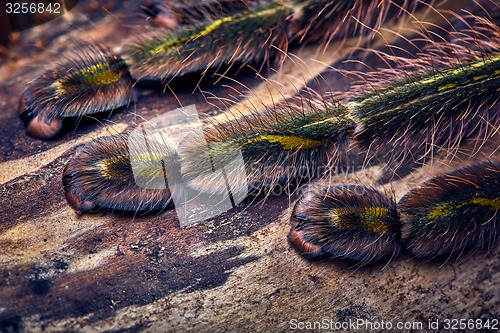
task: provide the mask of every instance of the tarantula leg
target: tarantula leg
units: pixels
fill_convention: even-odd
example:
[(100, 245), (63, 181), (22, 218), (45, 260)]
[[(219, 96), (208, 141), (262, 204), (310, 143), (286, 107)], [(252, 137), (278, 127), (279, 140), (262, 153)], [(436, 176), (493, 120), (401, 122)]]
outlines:
[(409, 249), (418, 257), (435, 257), (447, 254), (452, 255), (461, 253), (464, 249), (474, 247), (489, 247), (500, 239), (499, 227), (500, 221), (500, 161), (491, 161), (462, 168), (447, 174), (433, 178), (411, 191), (401, 199), (398, 205), (403, 223), (402, 233), (405, 246)]
[[(123, 211), (156, 211), (172, 207), (171, 194), (166, 178), (165, 171), (174, 172), (179, 169), (176, 155), (170, 148), (164, 145), (152, 145), (150, 151), (133, 150), (128, 135), (116, 135), (97, 139), (83, 146), (78, 148), (71, 160), (67, 164), (63, 172), (63, 183), (67, 200), (77, 213), (91, 212), (101, 208)], [(132, 156), (131, 151), (136, 151)]]
[(105, 111), (128, 105), (136, 99), (136, 94), (132, 86), (132, 81), (125, 62), (117, 55), (96, 46), (91, 46), (76, 56), (48, 71), (30, 83), (21, 97), (19, 104), (19, 114), (25, 125), (27, 133), (35, 138), (46, 139), (54, 137), (61, 129), (63, 119), (69, 117), (80, 117), (84, 115)]
[(323, 185), (318, 189), (309, 191), (302, 195), (294, 207), (291, 218), (291, 229), (288, 237), (290, 242), (297, 251), (308, 258), (313, 258), (323, 255), (328, 255), (337, 258), (354, 260), (365, 264), (386, 258), (392, 258), (397, 256), (401, 250), (400, 223), (394, 202), (376, 190), (357, 185)]
[(206, 1), (190, 0), (173, 1), (163, 0), (148, 1), (144, 8), (145, 12), (153, 21), (157, 26), (172, 30), (181, 26), (192, 25), (219, 19), (223, 17), (228, 16), (247, 11), (252, 10), (265, 3), (269, 3), (271, 1), (256, 1), (234, 0), (210, 0)]

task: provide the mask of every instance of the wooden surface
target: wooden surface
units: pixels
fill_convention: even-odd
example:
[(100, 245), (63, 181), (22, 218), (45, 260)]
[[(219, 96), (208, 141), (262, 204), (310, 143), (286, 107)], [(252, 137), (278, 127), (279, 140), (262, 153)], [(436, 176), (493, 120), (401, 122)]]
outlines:
[[(151, 90), (135, 105), (106, 117), (82, 120), (76, 129), (67, 130), (55, 140), (44, 142), (27, 137), (16, 110), (17, 102), (25, 83), (35, 78), (48, 65), (63, 58), (63, 52), (89, 39), (113, 47), (135, 33), (136, 25), (145, 23), (139, 12), (140, 3), (107, 1), (104, 6), (114, 14), (108, 14), (94, 1), (83, 2), (61, 19), (22, 33), (0, 61), (0, 331), (104, 331), (119, 332), (195, 330), (200, 331), (288, 331), (296, 321), (346, 322), (359, 319), (375, 322), (422, 322), (425, 329), (430, 321), (452, 319), (498, 318), (500, 310), (500, 262), (498, 258), (498, 244), (487, 250), (468, 252), (457, 258), (430, 262), (414, 259), (408, 253), (391, 261), (365, 267), (355, 267), (350, 263), (336, 261), (308, 262), (292, 251), (287, 241), (289, 208), (295, 198), (286, 195), (247, 199), (235, 209), (210, 220), (187, 228), (180, 227), (174, 211), (167, 211), (158, 215), (136, 216), (105, 211), (78, 217), (65, 202), (61, 179), (62, 170), (75, 147), (97, 136), (124, 131), (144, 118), (148, 119), (183, 105), (195, 104), (201, 112), (213, 111), (212, 103), (222, 106), (210, 95), (233, 98), (234, 90), (225, 86), (232, 82), (224, 79), (214, 86), (208, 78), (201, 85), (204, 94), (195, 89), (190, 79), (175, 81), (171, 86), (175, 93)], [(322, 90), (347, 90), (350, 82), (334, 71), (328, 71), (327, 66), (363, 68), (339, 63), (349, 51), (333, 43), (323, 52), (312, 46), (294, 52), (306, 62), (286, 61), (279, 74), (269, 71), (269, 82), (263, 83), (250, 71), (244, 70), (235, 77), (251, 89), (250, 99), (269, 100), (292, 95), (299, 85), (321, 76)], [(437, 157), (433, 163), (404, 174), (405, 178), (379, 187), (399, 198), (408, 190), (425, 179), (471, 161), (467, 160), (441, 161)], [(388, 171), (377, 166), (361, 169), (353, 152), (348, 166), (357, 171), (349, 176), (337, 176), (333, 181), (362, 183), (371, 186)], [(498, 148), (498, 136), (487, 142), (474, 159), (480, 160)]]

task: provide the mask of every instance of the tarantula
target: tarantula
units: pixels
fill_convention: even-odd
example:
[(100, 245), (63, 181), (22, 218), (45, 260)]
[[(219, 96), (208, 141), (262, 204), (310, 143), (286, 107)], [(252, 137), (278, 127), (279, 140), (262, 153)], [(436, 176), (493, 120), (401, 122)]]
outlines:
[[(361, 83), (342, 95), (303, 94), (245, 115), (230, 115), (227, 121), (213, 121), (201, 129), (189, 131), (177, 148), (153, 138), (157, 133), (145, 133), (148, 147), (133, 155), (129, 134), (100, 138), (77, 150), (64, 169), (63, 181), (68, 202), (79, 213), (105, 208), (129, 211), (156, 211), (172, 207), (172, 188), (180, 185), (164, 177), (175, 173), (188, 191), (213, 195), (223, 193), (227, 186), (218, 178), (204, 178), (242, 155), (248, 189), (264, 191), (295, 179), (306, 180), (319, 177), (317, 170), (331, 171), (350, 144), (364, 151), (372, 158), (386, 151), (387, 165), (432, 158), (436, 151), (458, 150), (467, 139), (494, 140), (499, 124), (498, 100), (500, 84), (499, 6), (492, 1), (477, 1), (469, 8), (483, 13), (455, 15), (446, 36), (427, 30), (408, 42), (423, 52), (418, 59), (372, 51), (390, 67), (369, 73), (343, 72), (347, 76), (357, 76)], [(59, 133), (65, 117), (78, 117), (126, 106), (137, 101), (139, 97), (134, 86), (148, 81), (159, 81), (168, 86), (176, 78), (193, 73), (221, 72), (237, 65), (257, 64), (259, 69), (283, 61), (288, 49), (310, 43), (328, 45), (332, 40), (377, 33), (383, 22), (399, 15), (411, 15), (418, 7), (432, 8), (434, 1), (261, 1), (249, 2), (229, 0), (200, 2), (191, 1), (152, 3), (147, 7), (155, 25), (116, 52), (92, 45), (74, 59), (47, 72), (29, 84), (20, 100), (19, 109), (29, 135), (44, 140)], [(327, 254), (364, 263), (396, 256), (404, 246), (416, 255), (429, 257), (457, 253), (470, 246), (489, 246), (499, 238), (496, 229), (499, 221), (500, 163), (494, 159), (431, 179), (409, 193), (398, 203), (376, 190), (358, 185), (332, 185), (326, 180), (314, 190), (304, 193), (293, 209), (289, 241), (308, 258)], [(139, 186), (140, 177), (148, 184), (160, 179), (161, 186)], [(209, 161), (208, 167), (199, 161)]]

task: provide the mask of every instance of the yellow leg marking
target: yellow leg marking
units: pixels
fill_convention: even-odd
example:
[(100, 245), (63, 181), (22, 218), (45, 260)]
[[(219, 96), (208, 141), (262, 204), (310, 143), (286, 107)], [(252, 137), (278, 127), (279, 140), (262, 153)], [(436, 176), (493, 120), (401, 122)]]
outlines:
[(273, 135), (261, 135), (254, 138), (249, 139), (244, 142), (244, 144), (256, 143), (265, 141), (271, 143), (276, 143), (280, 144), (282, 148), (286, 150), (297, 149), (309, 149), (324, 146), (326, 142), (322, 140), (315, 140), (297, 136)]
[(344, 221), (345, 216), (351, 214), (359, 216), (361, 226), (366, 230), (374, 233), (383, 235), (388, 233), (388, 227), (385, 223), (380, 223), (380, 219), (389, 215), (391, 210), (385, 208), (379, 207), (364, 207), (360, 208), (354, 207), (345, 207), (343, 208), (338, 208), (332, 209), (330, 216), (331, 216), (333, 226), (339, 229), (349, 229), (353, 226)]
[(483, 197), (476, 197), (459, 204), (448, 204), (440, 206), (432, 210), (427, 216), (430, 219), (434, 219), (447, 214), (453, 210), (458, 209), (467, 205), (471, 204), (475, 204), (491, 208), (493, 210), (500, 210), (500, 198), (495, 198), (495, 199)]
[(253, 13), (243, 14), (245, 15), (239, 14), (218, 19), (213, 22), (209, 24), (202, 30), (190, 36), (183, 38), (170, 40), (166, 42), (151, 50), (149, 53), (153, 55), (157, 54), (169, 49), (174, 46), (182, 44), (192, 40), (207, 36), (225, 24), (231, 22), (237, 23), (249, 19), (270, 15), (281, 9), (287, 8), (281, 5), (274, 8), (267, 9)]

